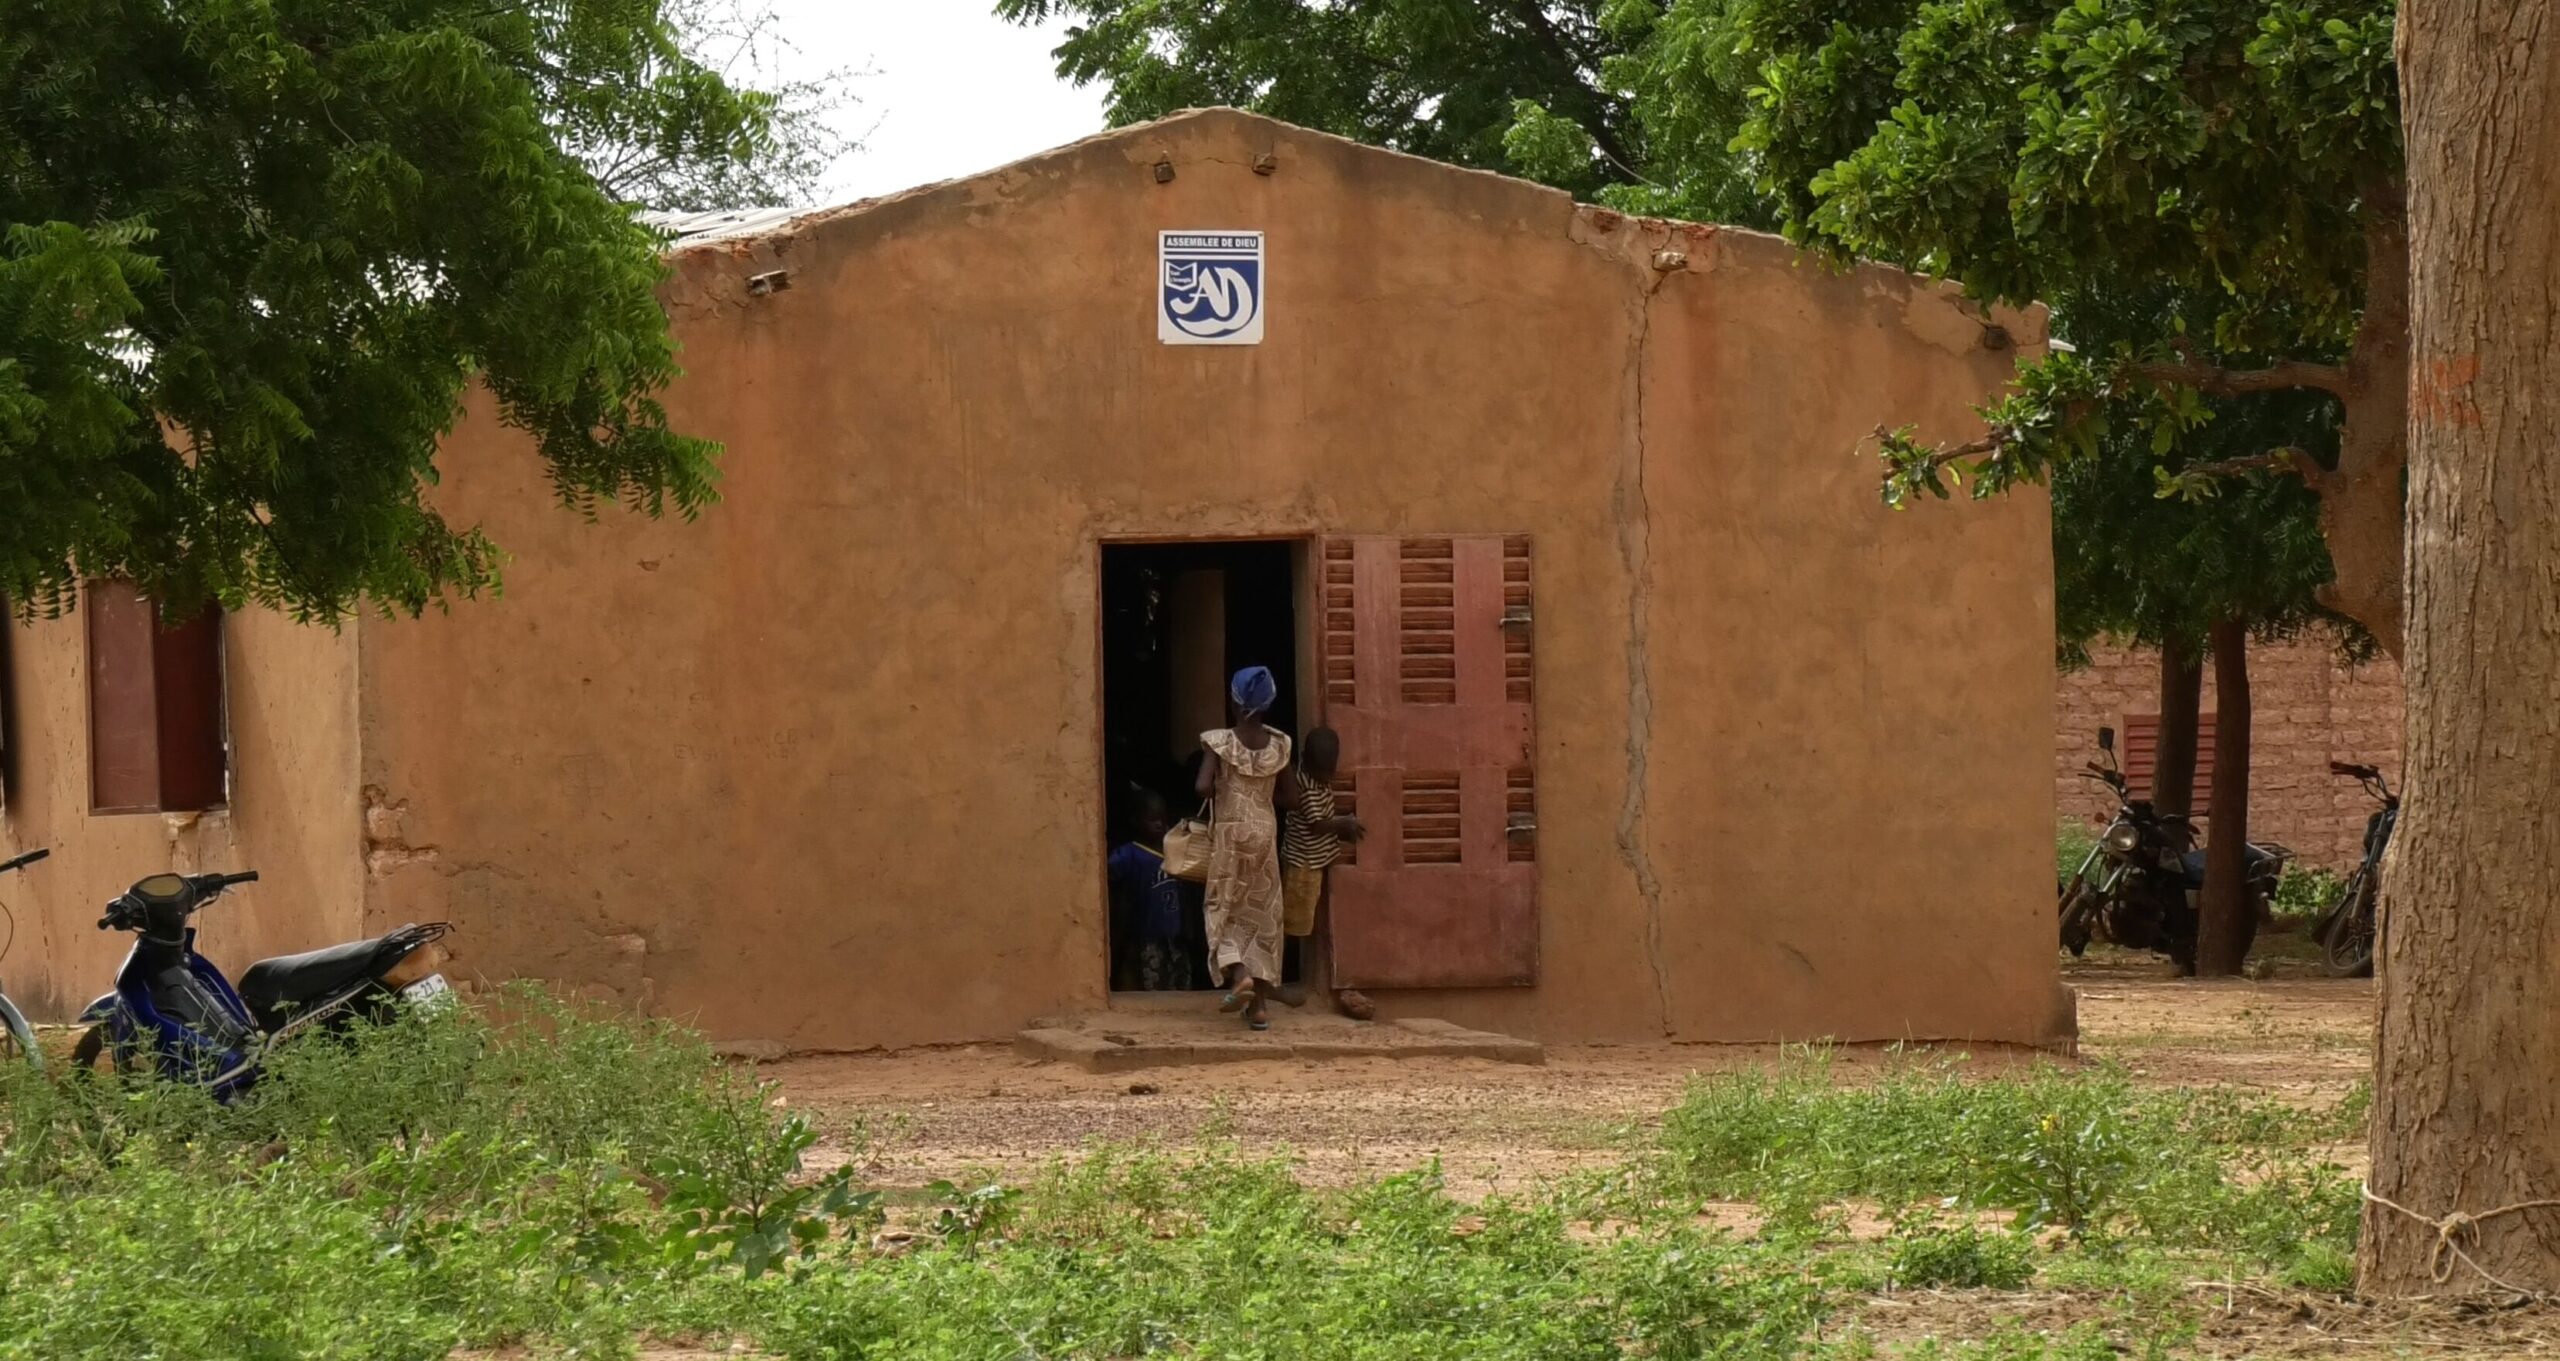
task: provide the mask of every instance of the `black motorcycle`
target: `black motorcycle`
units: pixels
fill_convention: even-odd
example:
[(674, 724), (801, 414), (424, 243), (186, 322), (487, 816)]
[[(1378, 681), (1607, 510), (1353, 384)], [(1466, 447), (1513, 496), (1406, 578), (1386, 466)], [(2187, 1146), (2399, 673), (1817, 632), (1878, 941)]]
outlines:
[(2314, 938), (2322, 944), (2329, 972), (2336, 977), (2371, 977), (2374, 967), (2378, 895), (2382, 859), (2396, 824), (2402, 802), (2377, 767), (2332, 761), (2328, 767), (2333, 774), (2357, 779), (2367, 793), (2380, 805), (2369, 817), (2363, 841), (2361, 862), (2345, 881), (2333, 903), (2314, 926)]
[[(2118, 801), (2118, 811), (2080, 866), (2060, 887), (2057, 910), (2061, 945), (2078, 957), (2093, 939), (2166, 954), (2186, 974), (2194, 970), (2205, 862), (2191, 818), (2159, 812), (2148, 799), (2133, 799), (2116, 759), (2114, 729), (2102, 726), (2097, 741), (2105, 763), (2087, 762), (2082, 776), (2104, 785)], [(2252, 842), (2245, 847), (2247, 883), (2254, 910), (2264, 912), (2271, 903), (2290, 851), (2271, 842)]]

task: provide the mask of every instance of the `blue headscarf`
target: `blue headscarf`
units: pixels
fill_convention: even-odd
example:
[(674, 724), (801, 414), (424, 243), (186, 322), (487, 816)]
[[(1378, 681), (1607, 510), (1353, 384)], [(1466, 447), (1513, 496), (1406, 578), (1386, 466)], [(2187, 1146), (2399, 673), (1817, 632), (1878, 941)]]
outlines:
[(1230, 697), (1240, 710), (1249, 715), (1257, 715), (1268, 711), (1277, 700), (1276, 680), (1269, 669), (1262, 666), (1251, 666), (1236, 673), (1230, 683)]

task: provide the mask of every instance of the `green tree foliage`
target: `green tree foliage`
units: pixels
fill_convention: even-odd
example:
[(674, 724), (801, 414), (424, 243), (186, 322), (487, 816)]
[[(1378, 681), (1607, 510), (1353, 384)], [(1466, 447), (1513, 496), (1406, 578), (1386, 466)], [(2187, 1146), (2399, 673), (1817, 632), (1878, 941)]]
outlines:
[[(2297, 479), (2261, 473), (2213, 479), (2207, 499), (2163, 494), (2163, 485), (2182, 485), (2195, 465), (2219, 466), (2270, 448), (2297, 448), (2312, 460), (2334, 459), (2338, 436), (2336, 406), (2313, 393), (2282, 393), (2255, 400), (2207, 399), (2209, 421), (2163, 444), (2153, 431), (2127, 425), (2102, 431), (2090, 457), (2065, 461), (2052, 470), (2058, 639), (2065, 662), (2080, 659), (2088, 644), (2106, 637), (2153, 647), (2175, 644), (2198, 655), (2214, 622), (2237, 619), (2261, 640), (2289, 637), (2315, 624), (2340, 623), (2353, 651), (2370, 649), (2370, 637), (2324, 610), (2315, 596), (2331, 577), (2331, 563), (2317, 523), (2317, 498)], [(2113, 293), (2064, 301), (2057, 307), (2056, 327), (2085, 349), (2105, 349), (2134, 338), (2177, 330), (2181, 309), (2150, 295)]]
[(661, 243), (580, 157), (627, 170), (633, 193), (696, 185), (743, 187), (774, 155), (773, 99), (737, 89), (687, 53), (663, 0), (190, 0), (0, 0), (0, 464), (0, 592), (23, 611), (61, 607), (81, 578), (126, 575), (173, 610), (207, 599), (273, 604), (304, 618), (334, 618), (362, 604), (404, 612), (494, 585), (500, 554), (475, 528), (449, 525), (423, 499), (436, 446), (477, 375), (505, 421), (530, 435), (566, 505), (693, 513), (714, 497), (713, 444), (671, 431), (655, 396), (677, 370), (658, 300)]
[[(2318, 523), (2316, 497), (2296, 479), (2256, 473), (2205, 482), (2219, 494), (2203, 499), (2164, 494), (2162, 487), (2188, 475), (2193, 466), (2249, 457), (2241, 451), (2290, 446), (2310, 457), (2334, 457), (2337, 441), (2336, 407), (2318, 394), (2279, 393), (2252, 400), (2210, 399), (2209, 420), (2185, 432), (2125, 425), (2102, 431), (2088, 455), (2058, 462), (2052, 471), (2057, 640), (2067, 661), (2101, 637), (2143, 643), (2186, 665), (2164, 665), (2153, 798), (2167, 811), (2191, 809), (2190, 793), (2170, 786), (2193, 776), (2197, 673), (2187, 667), (2211, 653), (2222, 688), (2216, 747), (2216, 781), (2248, 781), (2251, 733), (2245, 700), (2248, 642), (2296, 635), (2329, 615), (2316, 600), (2332, 569)], [(2172, 299), (2131, 289), (2066, 300), (2057, 307), (2057, 325), (2084, 346), (2102, 349), (2131, 337), (2178, 332), (2188, 311)], [(2194, 962), (2201, 973), (2237, 972), (2254, 935), (2254, 907), (2240, 855), (2207, 856), (2203, 911), (2208, 931)], [(2248, 841), (2247, 801), (2214, 793), (2209, 838), (2214, 846)], [(2370, 644), (2363, 630), (2346, 623), (2342, 637)]]
[(2400, 469), (2404, 461), (2406, 248), (2390, 0), (1832, 0), (1671, 0), (1641, 44), (1649, 89), (1638, 110), (1669, 101), (1703, 102), (1748, 81), (1751, 108), (1735, 139), (1795, 240), (1949, 276), (1978, 296), (2012, 302), (2156, 288), (2198, 301), (2178, 326), (2026, 367), (1981, 439), (1950, 447), (1884, 431), (1888, 497), (1991, 495), (2097, 453), (2109, 430), (2132, 426), (2166, 459), (2201, 428), (2269, 394), (2324, 393), (2345, 405), (2345, 437), (2325, 464), (2294, 445), (2252, 446), (2223, 460), (2163, 462), (2161, 489), (2192, 498), (2213, 495), (2225, 473), (2285, 471), (2316, 487), (2339, 577), (2333, 603), (2397, 646)]
[[(1636, 182), (1649, 158), (1627, 101), (1602, 75), (1617, 48), (1602, 22), (1607, 0), (1057, 0), (996, 0), (996, 13), (1020, 24), (1069, 19), (1068, 37), (1056, 52), (1059, 75), (1079, 85), (1101, 81), (1108, 89), (1107, 113), (1115, 125), (1143, 121), (1187, 107), (1231, 105), (1371, 143), (1471, 167), (1519, 169), (1505, 143), (1517, 139), (1539, 177), (1588, 197), (1610, 184)], [(1524, 108), (1552, 113), (1513, 140)]]
[(584, 86), (557, 82), (544, 96), (566, 143), (616, 199), (660, 209), (693, 211), (818, 203), (826, 175), (858, 143), (838, 125), (851, 104), (852, 70), (841, 67), (806, 76), (788, 73), (800, 51), (783, 35), (779, 14), (764, 0), (659, 0), (658, 7), (677, 44), (650, 50), (630, 66)]

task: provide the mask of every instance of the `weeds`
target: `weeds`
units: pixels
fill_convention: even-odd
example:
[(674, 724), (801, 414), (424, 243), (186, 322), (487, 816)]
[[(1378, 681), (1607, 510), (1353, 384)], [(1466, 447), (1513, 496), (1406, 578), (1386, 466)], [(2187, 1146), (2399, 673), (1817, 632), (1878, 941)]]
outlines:
[(895, 1354), (927, 1361), (994, 1356), (1109, 1357), (1167, 1354), (1275, 1357), (1543, 1357), (1777, 1358), (1795, 1355), (1826, 1303), (1791, 1255), (1687, 1225), (1663, 1225), (1598, 1243), (1578, 1239), (1563, 1205), (1504, 1201), (1462, 1207), (1428, 1168), (1334, 1195), (1302, 1187), (1286, 1163), (1215, 1148), (1202, 1158), (1106, 1153), (1075, 1167), (1058, 1167), (1021, 1193), (1009, 1240), (930, 1244), (908, 1253), (860, 1259), (843, 1272), (754, 1289), (757, 1343), (798, 1361)]
[[(525, 990), (495, 1004), (285, 1050), (252, 1097), (226, 1108), (169, 1083), (52, 1079), (0, 1068), (0, 1358), (441, 1357), (458, 1346), (617, 1355), (648, 1334), (739, 1340), (790, 1361), (1155, 1355), (1699, 1359), (1858, 1355), (1859, 1342), (1815, 1342), (1858, 1295), (1887, 1288), (2015, 1290), (2037, 1280), (2118, 1300), (2115, 1333), (2149, 1355), (2175, 1343), (2198, 1270), (2335, 1289), (2351, 1259), (2355, 1190), (2316, 1150), (2362, 1125), (2364, 1098), (2308, 1114), (2237, 1093), (2142, 1090), (2111, 1070), (1968, 1077), (1955, 1065), (1908, 1064), (1852, 1086), (1816, 1054), (1772, 1072), (1700, 1080), (1615, 1176), (1567, 1180), (1518, 1198), (1462, 1203), (1431, 1166), (1344, 1190), (1309, 1189), (1280, 1158), (1249, 1156), (1223, 1140), (1175, 1153), (1100, 1147), (1025, 1184), (938, 1182), (885, 1235), (886, 1205), (847, 1168), (811, 1173), (819, 1130), (680, 1028), (602, 1017)], [(2100, 1345), (2079, 1333), (2009, 1336), (1909, 1355), (2075, 1361)], [(1749, 1235), (1712, 1228), (1696, 1214), (1702, 1200), (1753, 1201), (1767, 1222)], [(1855, 1241), (1846, 1229), (1852, 1204), (1895, 1222), (1884, 1241)]]
[(1899, 1229), (1892, 1240), (1888, 1277), (1893, 1284), (1908, 1288), (1982, 1288), (2014, 1290), (2024, 1286), (2035, 1275), (2035, 1249), (2032, 1240), (2022, 1234), (1965, 1223), (1947, 1226), (1925, 1221)]
[(1667, 1116), (1641, 1185), (1649, 1197), (1754, 1201), (1779, 1219), (1808, 1222), (1823, 1208), (1856, 1199), (1894, 1210), (1931, 1205), (2009, 1215), (2021, 1230), (2060, 1229), (2074, 1241), (2102, 1251), (2128, 1242), (2221, 1255), (2256, 1270), (2285, 1271), (2307, 1253), (2351, 1246), (2356, 1214), (2355, 1183), (2310, 1148), (2323, 1123), (2275, 1102), (2236, 1094), (2143, 1090), (2112, 1069), (2067, 1074), (2050, 1068), (2015, 1077), (1963, 1078), (1947, 1066), (1900, 1068), (1864, 1085), (1838, 1084), (1819, 1055), (1785, 1070), (1702, 1079)]
[(2092, 827), (2087, 819), (2076, 815), (2064, 814), (2057, 819), (2056, 838), (2056, 878), (2058, 883), (2066, 883), (2088, 860), (2097, 843), (2099, 829)]
[(188, 1086), (0, 1071), (0, 1358), (361, 1356), (438, 1358), (457, 1346), (535, 1339), (586, 1350), (627, 1351), (643, 1293), (737, 1266), (744, 1275), (805, 1253), (864, 1204), (840, 1179), (807, 1183), (798, 1160), (816, 1136), (679, 1028), (596, 1016), (525, 990), (509, 994), (492, 1014), (460, 1011), (281, 1049), (253, 1094), (226, 1108)]
[(2325, 914), (2335, 902), (2344, 885), (2344, 876), (2332, 870), (2296, 862), (2285, 865), (2271, 909), (2275, 916), (2307, 924)]

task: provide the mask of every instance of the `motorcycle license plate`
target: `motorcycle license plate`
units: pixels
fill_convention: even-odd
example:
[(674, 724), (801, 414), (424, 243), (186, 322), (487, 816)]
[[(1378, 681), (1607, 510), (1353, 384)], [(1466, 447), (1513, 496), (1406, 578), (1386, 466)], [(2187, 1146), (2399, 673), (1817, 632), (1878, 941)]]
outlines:
[(438, 1008), (452, 1004), (454, 995), (445, 978), (438, 972), (400, 989), (400, 996), (405, 1000), (422, 1008)]

